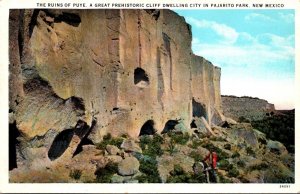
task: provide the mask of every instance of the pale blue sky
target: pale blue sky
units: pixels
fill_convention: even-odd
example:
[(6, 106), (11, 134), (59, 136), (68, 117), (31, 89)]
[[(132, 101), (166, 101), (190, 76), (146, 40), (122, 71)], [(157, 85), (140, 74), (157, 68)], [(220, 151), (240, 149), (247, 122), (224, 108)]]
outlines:
[(295, 70), (295, 40), (294, 10), (238, 10), (175, 10), (179, 15), (184, 16), (186, 20), (192, 27), (192, 32), (193, 36), (192, 47), (194, 53), (204, 57), (216, 65), (222, 68), (221, 83), (221, 94), (242, 96), (244, 95), (262, 98), (267, 100), (275, 105), (277, 109), (285, 109), (294, 108), (295, 84), (294, 86)]

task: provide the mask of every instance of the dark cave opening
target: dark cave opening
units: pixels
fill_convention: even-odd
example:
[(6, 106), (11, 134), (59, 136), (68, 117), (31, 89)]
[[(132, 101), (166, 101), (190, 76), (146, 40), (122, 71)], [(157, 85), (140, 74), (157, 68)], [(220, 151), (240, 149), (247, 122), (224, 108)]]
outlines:
[[(95, 120), (92, 121), (92, 125), (89, 129), (89, 127), (86, 123), (82, 121), (81, 122), (85, 123), (83, 124), (79, 124), (75, 132), (75, 134), (79, 135), (81, 136), (78, 136), (82, 139), (81, 140), (74, 153), (73, 154), (72, 158), (83, 151), (83, 146), (86, 145), (94, 145), (94, 143), (88, 137), (95, 125), (96, 125), (97, 121)], [(79, 134), (76, 131), (81, 131), (81, 133)], [(80, 125), (84, 127), (83, 128), (81, 127), (80, 129)], [(86, 131), (87, 130), (89, 131)]]
[(12, 123), (14, 124), (9, 124), (9, 170), (11, 170), (15, 168), (17, 168), (17, 147), (19, 143), (18, 139), (16, 138), (20, 136), (20, 133), (17, 127), (16, 122)]
[(70, 100), (73, 104), (74, 109), (81, 110), (83, 110), (84, 112), (85, 108), (84, 102), (82, 98), (72, 96), (72, 97), (69, 98)]
[(86, 135), (89, 131), (90, 128), (88, 124), (87, 126), (87, 123), (81, 120), (79, 120), (76, 125), (75, 128), (75, 134), (82, 139), (82, 138), (86, 136)]
[(140, 86), (144, 86), (144, 87), (149, 85), (149, 78), (146, 72), (141, 68), (136, 68), (134, 71), (134, 84)]
[(48, 155), (49, 159), (53, 161), (54, 160), (61, 156), (65, 151), (68, 147), (71, 141), (74, 134), (74, 129), (66, 129), (58, 134), (55, 138), (48, 152)]
[(199, 118), (203, 116), (205, 119), (207, 116), (207, 114), (205, 109), (205, 105), (202, 104), (196, 101), (195, 100), (193, 97), (192, 102), (192, 107), (193, 113), (193, 117), (199, 117)]
[(168, 131), (174, 130), (176, 125), (179, 123), (178, 120), (168, 120), (165, 125), (163, 131), (161, 132), (162, 134), (165, 133), (170, 132)]
[(147, 120), (141, 128), (139, 136), (146, 135), (154, 135), (156, 131), (154, 127), (154, 121), (152, 120), (148, 120), (148, 122)]
[(54, 22), (61, 23), (59, 22), (64, 22), (75, 27), (78, 27), (81, 22), (81, 19), (79, 15), (72, 13), (70, 13), (62, 12), (62, 14), (57, 16), (57, 18), (56, 16)]
[(195, 120), (192, 120), (191, 124), (190, 122), (190, 127), (193, 128), (197, 128), (197, 124), (196, 126)]

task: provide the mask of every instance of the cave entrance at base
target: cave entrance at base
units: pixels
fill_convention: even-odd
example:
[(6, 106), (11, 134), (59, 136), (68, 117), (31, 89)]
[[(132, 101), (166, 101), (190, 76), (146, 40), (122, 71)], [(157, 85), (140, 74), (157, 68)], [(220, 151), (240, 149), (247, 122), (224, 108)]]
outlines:
[(16, 122), (12, 123), (14, 124), (9, 124), (9, 170), (11, 170), (15, 168), (17, 168), (17, 147), (19, 143), (18, 139), (16, 138), (20, 136), (20, 133), (17, 127)]
[(156, 131), (154, 127), (154, 121), (152, 120), (148, 120), (148, 122), (147, 120), (141, 128), (139, 136), (146, 135), (154, 135)]
[(55, 138), (48, 152), (48, 155), (49, 159), (53, 161), (54, 160), (61, 156), (69, 146), (70, 143), (74, 134), (74, 130), (72, 129), (66, 129), (58, 134)]
[(83, 151), (83, 146), (86, 145), (94, 145), (93, 141), (88, 138), (89, 135), (93, 129), (97, 122), (98, 121), (94, 120), (93, 119), (92, 124), (90, 128), (86, 123), (82, 121), (78, 121), (77, 126), (76, 125), (77, 129), (75, 130), (75, 134), (79, 136), (81, 139), (81, 140), (74, 153), (72, 157), (76, 157), (75, 156)]
[(199, 118), (203, 116), (203, 117), (207, 119), (207, 114), (206, 110), (205, 105), (202, 104), (196, 101), (195, 100), (193, 97), (192, 102), (192, 107), (193, 113), (193, 117), (199, 117)]
[(168, 131), (174, 130), (176, 125), (179, 123), (178, 120), (168, 120), (165, 125), (163, 131), (161, 132), (162, 134), (165, 133), (170, 132)]

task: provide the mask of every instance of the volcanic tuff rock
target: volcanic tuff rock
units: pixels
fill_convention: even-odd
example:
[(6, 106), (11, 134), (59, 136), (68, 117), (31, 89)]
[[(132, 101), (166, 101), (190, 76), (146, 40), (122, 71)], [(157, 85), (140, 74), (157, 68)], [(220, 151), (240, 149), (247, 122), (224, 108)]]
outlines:
[(222, 100), (222, 107), (224, 115), (228, 117), (232, 118), (238, 121), (240, 117), (244, 117), (245, 119), (254, 120), (258, 120), (263, 119), (266, 115), (275, 113), (275, 109), (274, 104), (271, 104), (267, 102), (268, 101), (262, 99), (244, 96), (243, 97), (229, 96), (223, 96), (223, 94), (221, 98)]
[[(28, 147), (39, 150), (39, 154), (54, 161), (62, 156), (69, 158), (73, 157), (81, 151), (83, 145), (89, 143), (100, 143), (104, 134), (109, 133), (113, 136), (119, 136), (126, 134), (131, 137), (135, 138), (142, 134), (160, 133), (170, 119), (179, 122), (188, 129), (194, 117), (204, 117), (209, 124), (222, 120), (220, 89), (220, 68), (214, 66), (208, 61), (192, 53), (191, 46), (192, 36), (190, 26), (185, 22), (184, 18), (169, 10), (63, 10), (10, 10), (10, 111), (14, 116), (16, 133), (12, 134), (15, 139), (20, 133), (17, 157), (18, 161), (34, 158), (37, 151), (29, 151)], [(45, 149), (36, 149), (41, 147)]]

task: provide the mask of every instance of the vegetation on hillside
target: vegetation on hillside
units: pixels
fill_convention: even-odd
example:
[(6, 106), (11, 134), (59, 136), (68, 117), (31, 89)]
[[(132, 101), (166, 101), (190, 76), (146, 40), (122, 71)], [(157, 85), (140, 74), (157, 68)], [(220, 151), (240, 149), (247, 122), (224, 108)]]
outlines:
[(253, 121), (251, 123), (253, 127), (257, 129), (266, 134), (266, 137), (269, 139), (275, 140), (280, 142), (284, 144), (290, 153), (294, 153), (295, 138), (295, 112), (296, 111), (293, 110), (289, 111), (283, 111), (268, 117), (264, 118), (263, 120)]

